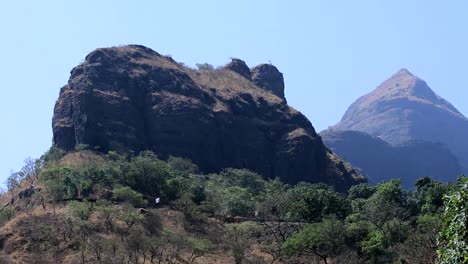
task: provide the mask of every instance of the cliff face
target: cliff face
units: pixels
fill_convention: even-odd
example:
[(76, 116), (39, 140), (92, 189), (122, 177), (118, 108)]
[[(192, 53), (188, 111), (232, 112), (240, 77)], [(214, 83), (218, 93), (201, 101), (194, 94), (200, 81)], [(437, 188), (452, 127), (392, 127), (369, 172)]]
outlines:
[(425, 141), (445, 144), (458, 159), (462, 167), (462, 172), (468, 173), (468, 142), (465, 137), (468, 133), (468, 119), (461, 114), (455, 107), (432, 91), (425, 82), (412, 74), (407, 69), (402, 69), (370, 93), (361, 97), (349, 107), (342, 119), (333, 129), (338, 130), (352, 130), (361, 131), (377, 137), (393, 145), (403, 144), (410, 141)]
[(388, 181), (393, 178), (401, 178), (403, 187), (406, 188), (413, 188), (417, 180), (424, 176), (429, 176), (434, 179), (442, 182), (451, 181), (456, 181), (456, 177), (461, 171), (457, 158), (443, 144), (419, 141), (407, 142), (398, 146), (394, 146), (378, 138), (362, 132), (354, 131), (337, 131), (329, 130), (321, 133), (323, 140), (326, 145), (356, 168), (360, 168), (365, 176), (367, 176), (369, 183), (375, 184), (384, 181)]
[(247, 168), (268, 177), (278, 176), (288, 183), (302, 181), (330, 183), (341, 191), (362, 180), (354, 171), (347, 168), (325, 147), (309, 121), (299, 112), (288, 106), (284, 98), (284, 85), (281, 73), (273, 65), (260, 65), (251, 70), (239, 59), (221, 69), (213, 70), (192, 70), (146, 47), (132, 45), (121, 47), (98, 49), (89, 54), (84, 62), (73, 69), (68, 84), (63, 87), (55, 107), (53, 122), (54, 145), (60, 148), (70, 150), (80, 143), (98, 147), (103, 151), (114, 150), (131, 150), (137, 152), (149, 149), (164, 158), (170, 155), (190, 158), (205, 172), (214, 172), (227, 167)]

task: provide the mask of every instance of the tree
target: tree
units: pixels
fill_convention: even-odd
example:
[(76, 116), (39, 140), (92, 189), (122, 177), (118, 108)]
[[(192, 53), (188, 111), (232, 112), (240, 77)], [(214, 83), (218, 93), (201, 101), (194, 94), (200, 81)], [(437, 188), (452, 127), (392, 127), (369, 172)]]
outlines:
[(149, 211), (144, 217), (142, 224), (148, 236), (156, 236), (160, 235), (163, 229), (162, 221), (161, 217), (158, 213), (153, 211)]
[(244, 222), (242, 223), (230, 224), (226, 226), (226, 241), (235, 260), (235, 264), (240, 264), (244, 261), (246, 257), (246, 253), (253, 243), (259, 232), (259, 228), (255, 223), (251, 222)]
[(130, 187), (126, 186), (124, 187), (120, 187), (113, 190), (113, 192), (112, 199), (118, 201), (124, 202), (128, 202), (134, 206), (137, 207), (141, 207), (146, 206), (147, 203), (142, 194), (133, 190)]
[(223, 202), (221, 206), (232, 216), (252, 216), (254, 210), (255, 204), (251, 195), (246, 189), (240, 187), (234, 186), (236, 187), (229, 187), (223, 191)]
[(407, 221), (411, 215), (405, 207), (405, 200), (402, 188), (401, 187), (401, 180), (392, 180), (390, 181), (379, 185), (376, 192), (368, 199), (366, 201), (364, 207), (364, 213), (368, 221), (374, 225), (378, 232), (380, 232), (383, 237), (386, 248), (396, 242), (401, 242), (406, 238), (406, 234), (408, 227)]
[(57, 178), (52, 178), (45, 181), (45, 187), (41, 197), (42, 203), (44, 210), (46, 209), (45, 202), (43, 201), (47, 201), (52, 204), (54, 216), (56, 212), (56, 204), (64, 200), (66, 196), (67, 188), (67, 187), (61, 179)]
[(425, 177), (418, 180), (415, 185), (417, 188), (414, 194), (419, 212), (424, 213), (437, 213), (442, 211), (444, 203), (443, 200), (444, 195), (448, 194), (451, 185), (445, 185), (439, 182), (433, 180), (428, 177)]
[(389, 249), (394, 246), (405, 241), (407, 239), (410, 229), (411, 214), (406, 207), (406, 194), (401, 187), (401, 180), (393, 180), (379, 184), (375, 193), (365, 201), (362, 213), (365, 219), (369, 224), (370, 229), (366, 240), (362, 241), (362, 251), (375, 263), (382, 263), (391, 262), (394, 258), (393, 252)]
[(256, 206), (257, 212), (257, 216), (262, 233), (262, 237), (261, 241), (263, 249), (267, 251), (272, 257), (271, 264), (280, 259), (284, 256), (283, 243), (294, 234), (299, 232), (303, 228), (304, 224), (299, 222), (295, 222), (290, 216), (286, 209), (288, 206), (288, 202), (286, 194), (288, 186), (283, 184), (277, 177), (276, 179), (266, 182), (265, 187), (265, 191), (258, 197), (259, 201)]
[(187, 263), (191, 264), (195, 262), (196, 259), (200, 257), (213, 250), (216, 247), (209, 240), (203, 239), (194, 238), (192, 237), (193, 238), (188, 238), (188, 246), (190, 253), (190, 255), (187, 261)]
[(149, 254), (151, 263), (154, 263), (155, 259), (158, 259), (160, 264), (162, 260), (164, 253), (164, 247), (162, 246), (162, 242), (161, 239), (162, 238), (150, 236), (152, 237), (145, 237), (144, 243), (145, 243), (146, 250)]
[(432, 215), (426, 214), (418, 217), (416, 223), (417, 224), (410, 232), (410, 234), (404, 242), (395, 246), (395, 250), (400, 259), (406, 261), (406, 263), (423, 264), (436, 263), (437, 257), (437, 236), (438, 232), (441, 228), (442, 221), (438, 215)]
[(457, 190), (444, 197), (445, 210), (444, 215), (444, 222), (442, 230), (439, 235), (438, 240), (438, 260), (440, 264), (463, 263), (468, 263), (468, 184), (468, 177), (462, 176), (458, 178), (458, 186)]
[(37, 175), (37, 173), (40, 168), (40, 164), (39, 160), (31, 159), (33, 158), (27, 157), (24, 162), (26, 164), (22, 167), (21, 171), (24, 179), (28, 180), (29, 183), (32, 184), (34, 180)]
[(11, 220), (14, 214), (14, 210), (8, 207), (4, 207), (0, 209), (0, 221)]
[(94, 234), (89, 240), (88, 244), (95, 256), (98, 263), (101, 264), (103, 263), (103, 256), (102, 258), (103, 253), (107, 251), (110, 246), (110, 241), (106, 238), (102, 236)]
[(331, 218), (332, 219), (323, 219), (323, 221), (319, 223), (308, 224), (302, 231), (288, 239), (284, 244), (285, 252), (290, 255), (312, 254), (320, 258), (326, 264), (329, 257), (336, 255), (343, 251), (346, 234), (346, 230), (343, 224), (339, 220)]
[(367, 199), (375, 193), (376, 189), (374, 186), (370, 186), (366, 183), (360, 183), (362, 184), (355, 185), (351, 187), (348, 191), (348, 198), (353, 199), (361, 198), (362, 199)]
[(114, 225), (114, 223), (118, 215), (118, 210), (112, 206), (112, 205), (109, 201), (105, 200), (99, 200), (96, 202), (97, 206), (97, 210), (101, 215), (101, 219), (103, 219), (105, 227), (107, 232), (113, 231)]
[(199, 70), (214, 70), (214, 66), (210, 64), (206, 63), (201, 63), (203, 64), (197, 63), (196, 66), (197, 66)]
[(54, 163), (58, 162), (66, 153), (65, 151), (59, 148), (53, 146), (44, 154), (40, 157), (40, 161), (41, 167), (51, 166)]
[(334, 214), (340, 219), (345, 219), (351, 210), (350, 204), (346, 197), (332, 190), (327, 186), (317, 185), (306, 183), (300, 183), (287, 191), (287, 207), (286, 209), (291, 216), (298, 221), (305, 221), (310, 223), (315, 222), (319, 222), (325, 216)]
[(88, 201), (82, 202), (74, 201), (70, 201), (68, 205), (69, 211), (72, 215), (78, 218), (82, 221), (88, 221), (91, 215), (94, 211), (95, 207), (93, 203)]
[(197, 165), (193, 164), (191, 160), (183, 158), (170, 156), (168, 160), (167, 161), (168, 165), (174, 170), (185, 173), (193, 174), (194, 173), (198, 173), (199, 169)]
[(22, 176), (20, 172), (12, 172), (6, 181), (7, 188), (8, 190), (11, 194), (13, 197), (13, 192), (16, 188), (20, 187)]
[(226, 187), (230, 187), (235, 186), (243, 188), (247, 190), (250, 194), (255, 195), (259, 194), (265, 190), (265, 180), (260, 175), (250, 171), (246, 169), (234, 169), (230, 168), (222, 171), (220, 175), (221, 179), (223, 180)]
[(122, 169), (122, 173), (124, 177), (123, 181), (123, 185), (131, 187), (134, 190), (141, 193), (146, 196), (156, 198), (162, 195), (166, 185), (166, 180), (172, 176), (169, 168), (166, 163), (158, 159), (154, 153), (148, 151), (144, 151), (130, 162), (123, 164)]
[(135, 225), (142, 223), (144, 216), (141, 214), (135, 212), (129, 211), (124, 210), (123, 212), (122, 210), (118, 216), (119, 220), (120, 220), (125, 223), (127, 228), (126, 231), (129, 232), (131, 228)]

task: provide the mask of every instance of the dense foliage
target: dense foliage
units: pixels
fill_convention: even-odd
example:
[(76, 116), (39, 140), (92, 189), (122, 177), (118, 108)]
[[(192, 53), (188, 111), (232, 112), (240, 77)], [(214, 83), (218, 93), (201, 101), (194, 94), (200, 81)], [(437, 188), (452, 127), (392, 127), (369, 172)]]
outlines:
[(458, 185), (459, 188), (445, 197), (446, 206), (445, 209), (445, 221), (443, 229), (439, 237), (440, 241), (439, 256), (439, 261), (444, 264), (457, 263), (468, 263), (468, 178), (460, 177)]
[[(403, 190), (398, 179), (372, 186), (364, 183), (353, 187), (345, 194), (336, 192), (324, 184), (300, 183), (294, 186), (285, 184), (277, 179), (264, 179), (260, 175), (244, 169), (226, 169), (217, 174), (201, 174), (197, 166), (186, 159), (171, 157), (165, 162), (149, 151), (135, 156), (118, 154), (114, 151), (102, 156), (86, 149), (67, 154), (56, 149), (52, 149), (38, 161), (29, 161), (21, 172), (12, 174), (7, 183), (14, 196), (14, 189), (21, 187), (23, 182), (34, 183), (34, 176), (43, 189), (37, 194), (44, 211), (51, 204), (55, 215), (56, 207), (65, 208), (65, 215), (57, 217), (55, 235), (66, 241), (73, 241), (83, 263), (94, 261), (98, 263), (120, 258), (132, 263), (166, 261), (170, 263), (190, 263), (216, 249), (228, 250), (236, 263), (310, 263), (314, 260), (318, 263), (435, 263), (437, 259), (437, 237), (440, 230), (439, 243), (440, 263), (466, 263), (467, 246), (466, 210), (468, 183), (462, 176), (458, 185), (443, 184), (424, 177), (417, 181), (413, 191)], [(162, 224), (160, 213), (164, 208), (182, 212), (186, 236)], [(14, 213), (6, 207), (0, 211), (1, 221), (10, 221)], [(254, 254), (254, 248), (270, 256), (265, 259)], [(213, 232), (213, 220), (223, 228)], [(445, 199), (445, 223), (440, 217), (444, 212)]]

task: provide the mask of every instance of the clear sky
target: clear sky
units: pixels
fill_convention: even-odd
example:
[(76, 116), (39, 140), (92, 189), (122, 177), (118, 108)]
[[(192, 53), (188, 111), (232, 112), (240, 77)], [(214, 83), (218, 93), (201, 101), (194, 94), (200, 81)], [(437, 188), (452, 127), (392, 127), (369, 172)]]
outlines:
[(242, 58), (251, 66), (270, 61), (285, 75), (286, 97), (290, 105), (304, 113), (319, 132), (338, 122), (349, 105), (360, 96), (370, 91), (403, 66), (425, 80), (437, 93), (451, 102), (464, 114), (468, 116), (468, 82), (467, 78), (468, 48), (468, 1), (405, 0), (379, 1), (374, 0), (286, 1), (263, 0), (209, 1), (148, 0), (132, 1), (107, 0), (53, 1), (28, 1), (16, 0), (0, 2), (0, 114), (2, 126), (0, 130), (0, 183), (4, 182), (10, 171), (19, 169), (27, 156), (37, 158), (51, 146), (52, 137), (51, 122), (54, 104), (58, 96), (59, 88), (67, 82), (70, 70), (84, 59), (94, 48), (127, 44), (142, 44), (189, 65), (206, 62), (218, 66), (229, 62), (230, 57)]

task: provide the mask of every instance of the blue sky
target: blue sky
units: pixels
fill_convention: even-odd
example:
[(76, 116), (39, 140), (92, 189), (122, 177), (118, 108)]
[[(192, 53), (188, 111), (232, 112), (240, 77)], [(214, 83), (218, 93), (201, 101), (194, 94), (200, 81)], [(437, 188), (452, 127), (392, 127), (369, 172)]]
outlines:
[(17, 1), (0, 2), (0, 73), (1, 81), (0, 112), (2, 127), (0, 131), (0, 183), (4, 182), (10, 171), (19, 169), (25, 157), (38, 157), (50, 147), (52, 138), (51, 121), (54, 106), (60, 87), (67, 83), (70, 70), (84, 59), (94, 48), (127, 44), (142, 44), (189, 65), (206, 62), (217, 66), (227, 63), (230, 57), (242, 58), (251, 66), (270, 61), (284, 73), (287, 95), (288, 103), (306, 115), (318, 131), (338, 122), (349, 105), (360, 96), (370, 91), (403, 66), (425, 80), (439, 94), (454, 104), (463, 114), (468, 115), (468, 83), (467, 79), (468, 45), (468, 1), (424, 1), (420, 0), (364, 1), (312, 1), (239, 0), (235, 1), (177, 1), (120, 1), (116, 0), (46, 1)]

